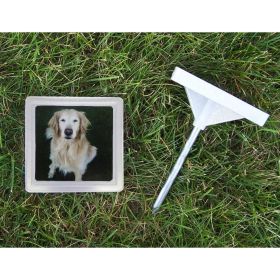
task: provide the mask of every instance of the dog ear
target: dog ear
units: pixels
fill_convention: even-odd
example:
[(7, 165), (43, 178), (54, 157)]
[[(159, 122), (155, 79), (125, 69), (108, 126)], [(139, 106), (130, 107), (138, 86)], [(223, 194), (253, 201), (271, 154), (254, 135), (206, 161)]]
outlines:
[(59, 133), (59, 123), (60, 111), (56, 112), (55, 112), (50, 120), (49, 119), (48, 125), (51, 129), (52, 128), (56, 136), (57, 135), (58, 137)]
[(87, 129), (87, 127), (91, 124), (90, 122), (85, 115), (85, 113), (83, 112), (79, 112), (80, 122), (80, 129), (81, 133), (85, 133)]

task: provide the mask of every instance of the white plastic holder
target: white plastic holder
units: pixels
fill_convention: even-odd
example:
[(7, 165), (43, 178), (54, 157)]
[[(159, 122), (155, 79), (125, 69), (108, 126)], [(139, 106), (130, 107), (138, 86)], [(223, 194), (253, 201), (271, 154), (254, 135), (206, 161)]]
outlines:
[(264, 125), (269, 116), (268, 114), (241, 100), (211, 84), (185, 71), (178, 67), (176, 67), (172, 75), (171, 79), (185, 87), (186, 91), (194, 117), (194, 128), (171, 172), (156, 201), (153, 206), (153, 213), (157, 212), (168, 193), (186, 158), (200, 131), (205, 129), (207, 126), (221, 123), (245, 118), (261, 126)]

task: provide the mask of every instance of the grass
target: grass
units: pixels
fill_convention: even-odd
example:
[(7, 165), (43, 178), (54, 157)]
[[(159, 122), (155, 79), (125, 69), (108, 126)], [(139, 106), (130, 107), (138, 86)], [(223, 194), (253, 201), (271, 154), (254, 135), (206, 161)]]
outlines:
[[(280, 140), (279, 133), (280, 111), (280, 34), (209, 33), (205, 34), (176, 33), (172, 34), (34, 34), (0, 33), (0, 245), (4, 247), (232, 247), (280, 247)], [(24, 101), (28, 95), (49, 96), (119, 96), (125, 100), (125, 190), (117, 194), (29, 194), (24, 191)], [(157, 215), (152, 215), (151, 207), (177, 158), (192, 128), (193, 117), (183, 88), (169, 80), (175, 66), (179, 66), (272, 114), (264, 128), (247, 121), (238, 121), (210, 127), (201, 134), (164, 204)]]

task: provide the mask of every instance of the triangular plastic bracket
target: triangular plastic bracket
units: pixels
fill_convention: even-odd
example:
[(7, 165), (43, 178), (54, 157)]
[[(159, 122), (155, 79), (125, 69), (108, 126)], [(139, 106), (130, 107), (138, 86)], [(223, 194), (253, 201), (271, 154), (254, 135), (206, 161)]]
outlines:
[(208, 125), (216, 124), (234, 120), (245, 118), (261, 126), (263, 126), (269, 116), (268, 114), (260, 110), (211, 84), (189, 73), (178, 67), (176, 67), (172, 75), (172, 80), (184, 86), (187, 92), (191, 107), (195, 117), (195, 124), (203, 129)]
[(202, 125), (203, 130), (205, 126), (212, 125), (232, 121), (244, 118), (244, 117), (233, 111), (217, 103), (212, 101), (201, 95), (185, 87), (187, 94), (194, 116), (195, 120), (195, 125), (198, 125), (199, 121)]

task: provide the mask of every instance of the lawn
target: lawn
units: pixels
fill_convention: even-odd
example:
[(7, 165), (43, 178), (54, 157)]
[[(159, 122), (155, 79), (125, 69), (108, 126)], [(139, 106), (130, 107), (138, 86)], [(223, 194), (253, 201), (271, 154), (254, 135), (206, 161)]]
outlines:
[[(280, 247), (280, 38), (280, 34), (200, 33), (187, 33), (159, 34), (155, 33), (71, 34), (33, 34), (1, 33), (0, 41), (0, 247), (211, 247)], [(124, 98), (125, 110), (124, 138), (125, 188), (121, 193), (99, 194), (30, 194), (24, 191), (24, 104), (26, 96), (116, 96)], [(193, 116), (183, 88), (169, 79), (175, 66), (179, 66), (225, 90), (270, 114), (270, 118), (264, 127), (259, 127), (249, 121), (243, 120), (209, 127), (201, 133), (162, 207), (156, 215), (152, 214), (151, 208), (182, 148), (192, 128)]]

